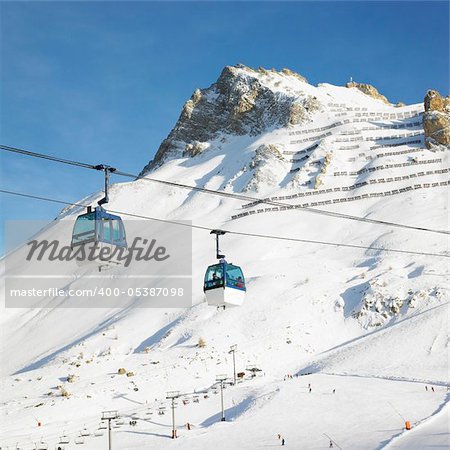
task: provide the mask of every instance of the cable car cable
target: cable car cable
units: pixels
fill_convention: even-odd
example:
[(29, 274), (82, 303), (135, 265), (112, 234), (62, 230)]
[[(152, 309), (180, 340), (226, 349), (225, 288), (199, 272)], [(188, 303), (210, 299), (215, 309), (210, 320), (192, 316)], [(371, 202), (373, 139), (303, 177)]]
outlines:
[(205, 188), (201, 188), (194, 186), (186, 185), (174, 182), (145, 177), (136, 177), (136, 175), (124, 173), (116, 170), (115, 175), (130, 177), (140, 180), (141, 179), (163, 184), (202, 192), (209, 194), (219, 195), (233, 198), (245, 201), (251, 201), (257, 204), (265, 204), (286, 207), (293, 210), (300, 211), (305, 211), (337, 218), (357, 221), (393, 227), (404, 228), (419, 231), (431, 232), (441, 234), (450, 234), (450, 231), (430, 229), (429, 228), (414, 226), (386, 221), (357, 216), (349, 215), (341, 213), (308, 207), (295, 208), (296, 205), (275, 201), (268, 199), (260, 199), (239, 194), (225, 193)]
[(4, 145), (0, 145), (0, 149), (11, 152), (33, 157), (44, 159), (66, 164), (85, 168), (89, 169), (93, 169), (97, 170), (94, 165), (72, 160), (64, 159), (40, 153), (33, 152), (13, 147), (6, 146)]
[[(422, 256), (442, 257), (449, 258), (450, 254), (437, 253), (413, 251), (370, 246), (366, 246), (354, 244), (336, 243), (325, 241), (313, 240), (280, 236), (228, 230), (222, 230), (227, 233), (242, 236), (261, 238), (285, 241), (324, 245), (336, 247), (344, 247), (356, 249), (370, 250), (395, 253), (408, 254)], [(108, 210), (110, 213), (137, 218), (178, 225), (211, 232), (216, 229), (204, 226), (175, 221), (119, 211), (112, 210)], [(0, 193), (12, 195), (39, 200), (72, 206), (76, 206), (84, 208), (91, 205), (75, 203), (44, 197), (12, 191), (0, 189)]]
[[(137, 180), (141, 179), (174, 187), (176, 187), (204, 193), (214, 195), (246, 201), (285, 207), (289, 209), (301, 210), (332, 217), (369, 223), (381, 225), (435, 233), (449, 235), (450, 231), (432, 229), (424, 227), (414, 226), (364, 217), (349, 215), (341, 213), (308, 207), (297, 208), (292, 204), (246, 196), (241, 194), (230, 193), (169, 181), (146, 177), (141, 177), (137, 175), (124, 172), (114, 169), (114, 174), (130, 178)], [(63, 159), (43, 154), (6, 146), (0, 144), (0, 149), (29, 156), (46, 159), (61, 163), (68, 164), (94, 170), (104, 170), (100, 167), (109, 167), (111, 166), (93, 165), (75, 161)]]

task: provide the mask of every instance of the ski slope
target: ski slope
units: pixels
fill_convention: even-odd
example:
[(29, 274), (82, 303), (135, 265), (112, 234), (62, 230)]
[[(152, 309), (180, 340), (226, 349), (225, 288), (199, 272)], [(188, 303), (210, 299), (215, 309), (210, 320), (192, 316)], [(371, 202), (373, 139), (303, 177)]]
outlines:
[[(78, 308), (66, 308), (73, 299), (44, 298), (36, 309), (2, 308), (1, 320), (2, 404), (0, 447), (32, 449), (41, 440), (54, 449), (63, 434), (71, 438), (65, 449), (106, 447), (106, 434), (97, 436), (102, 410), (117, 409), (124, 421), (113, 429), (114, 448), (251, 449), (281, 445), (276, 434), (281, 433), (290, 448), (328, 449), (329, 435), (342, 449), (407, 449), (448, 448), (448, 350), (449, 308), (447, 259), (417, 254), (413, 255), (226, 234), (221, 243), (228, 260), (243, 267), (247, 282), (247, 299), (242, 307), (218, 311), (205, 304), (202, 289), (203, 272), (214, 260), (214, 241), (207, 231), (192, 229), (192, 306), (188, 308), (137, 308), (132, 299), (122, 308), (91, 308), (86, 300), (76, 299)], [(171, 220), (188, 220), (205, 227), (354, 245), (432, 253), (448, 252), (446, 235), (347, 220), (309, 212), (306, 207), (442, 230), (448, 229), (448, 148), (424, 148), (419, 104), (396, 108), (351, 89), (324, 84), (317, 87), (282, 73), (257, 74), (238, 68), (244, 84), (251, 76), (280, 95), (316, 96), (322, 107), (306, 123), (285, 128), (273, 127), (256, 136), (222, 134), (197, 156), (172, 155), (148, 177), (274, 200), (284, 205), (245, 202), (166, 186), (143, 179), (113, 185), (109, 209)], [(246, 373), (241, 382), (224, 390), (226, 423), (220, 421), (220, 394), (215, 384), (217, 374), (233, 375), (229, 346), (236, 344), (237, 371)], [(171, 440), (171, 414), (165, 394), (173, 389), (187, 394), (178, 401), (175, 415), (180, 439)], [(41, 233), (43, 238), (57, 234), (66, 220), (73, 220), (82, 209), (70, 207)], [(94, 273), (82, 268), (65, 275), (73, 277), (72, 287), (83, 288), (83, 277)], [(23, 246), (8, 257), (19, 274)], [(74, 442), (85, 427), (89, 433), (82, 445)], [(94, 204), (102, 195), (97, 192), (83, 200)], [(129, 377), (116, 373), (121, 366), (135, 375)], [(404, 419), (412, 421), (413, 429), (404, 433)], [(71, 395), (62, 398), (58, 386), (63, 386)], [(109, 273), (123, 275), (125, 268), (114, 268)], [(203, 349), (196, 346), (201, 337), (207, 342)], [(247, 369), (260, 368), (255, 378)], [(68, 375), (75, 375), (74, 382), (67, 382)], [(141, 220), (142, 231), (149, 221)], [(128, 425), (133, 417), (137, 426)]]

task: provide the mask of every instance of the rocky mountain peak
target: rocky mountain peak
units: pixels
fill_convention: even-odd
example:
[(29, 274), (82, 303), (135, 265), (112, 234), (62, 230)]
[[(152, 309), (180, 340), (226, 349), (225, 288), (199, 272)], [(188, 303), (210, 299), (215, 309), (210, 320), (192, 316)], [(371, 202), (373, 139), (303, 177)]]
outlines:
[[(225, 66), (216, 82), (206, 89), (196, 89), (189, 100), (184, 105), (179, 119), (167, 138), (163, 141), (154, 158), (142, 171), (141, 176), (169, 159), (188, 155), (194, 156), (208, 147), (206, 143), (218, 138), (220, 134), (229, 135), (246, 135), (255, 136), (268, 129), (296, 125), (310, 120), (310, 115), (321, 108), (320, 102), (313, 96), (304, 94), (301, 88), (307, 82), (305, 78), (286, 68), (279, 72), (273, 69), (267, 70), (263, 68), (255, 70), (242, 65)], [(296, 88), (284, 89), (283, 83), (295, 84)]]

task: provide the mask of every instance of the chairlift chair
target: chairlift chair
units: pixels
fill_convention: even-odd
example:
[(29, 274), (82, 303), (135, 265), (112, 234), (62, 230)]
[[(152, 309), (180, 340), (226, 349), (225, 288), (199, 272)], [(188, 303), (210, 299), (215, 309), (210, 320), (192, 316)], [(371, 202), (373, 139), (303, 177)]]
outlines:
[(42, 441), (36, 444), (36, 450), (48, 450), (48, 444)]
[(69, 444), (70, 442), (70, 437), (64, 434), (64, 435), (60, 437), (59, 443), (62, 444)]
[(77, 445), (81, 445), (85, 444), (85, 440), (84, 437), (80, 436), (76, 438), (75, 437), (74, 443)]

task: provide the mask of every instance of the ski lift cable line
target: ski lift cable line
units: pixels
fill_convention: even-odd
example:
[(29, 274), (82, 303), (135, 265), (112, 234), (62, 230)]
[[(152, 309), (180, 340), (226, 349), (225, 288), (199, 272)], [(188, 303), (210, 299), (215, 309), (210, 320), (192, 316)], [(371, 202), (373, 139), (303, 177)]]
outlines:
[[(386, 248), (382, 247), (368, 246), (335, 242), (297, 238), (265, 234), (261, 234), (242, 231), (226, 230), (222, 230), (226, 233), (233, 235), (259, 238), (268, 239), (291, 242), (297, 242), (309, 244), (323, 245), (335, 247), (344, 247), (356, 249), (369, 250), (423, 256), (450, 258), (450, 254), (425, 252)], [(217, 229), (205, 226), (165, 219), (151, 217), (149, 216), (114, 210), (107, 210), (111, 213), (136, 218), (149, 220), (177, 225), (210, 232), (211, 231)], [(89, 205), (65, 201), (18, 192), (0, 189), (0, 193), (38, 200), (61, 204), (68, 206), (87, 207)]]
[[(133, 179), (145, 180), (150, 182), (157, 183), (207, 194), (231, 198), (247, 202), (252, 202), (256, 204), (268, 204), (268, 205), (285, 207), (299, 211), (304, 211), (342, 219), (351, 220), (381, 225), (442, 234), (450, 234), (450, 231), (433, 229), (381, 220), (368, 218), (308, 207), (295, 208), (296, 205), (267, 199), (253, 197), (240, 194), (214, 190), (175, 182), (147, 177), (129, 173), (114, 169), (114, 174)], [(44, 154), (7, 146), (0, 145), (1, 150), (7, 151), (33, 157), (40, 158), (93, 170), (102, 170), (111, 166), (101, 165), (94, 165), (76, 161), (64, 159)]]
[(85, 163), (77, 161), (70, 160), (52, 156), (40, 153), (33, 152), (13, 147), (2, 145), (0, 145), (0, 149), (6, 151), (21, 154), (28, 156), (44, 159), (52, 161), (84, 168), (95, 170), (95, 165)]
[(133, 174), (128, 174), (120, 171), (116, 171), (115, 174), (119, 176), (125, 176), (131, 178), (153, 182), (200, 192), (232, 198), (243, 201), (249, 202), (253, 202), (256, 204), (265, 204), (275, 206), (279, 206), (298, 211), (305, 211), (313, 213), (337, 218), (357, 221), (393, 227), (404, 228), (419, 231), (431, 232), (441, 234), (450, 234), (450, 231), (432, 229), (424, 227), (414, 226), (403, 224), (364, 217), (356, 216), (330, 211), (308, 207), (295, 208), (295, 205), (288, 203), (247, 196), (240, 194), (228, 193), (179, 183), (147, 177), (139, 177)]

